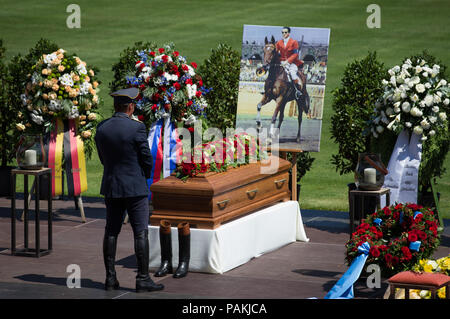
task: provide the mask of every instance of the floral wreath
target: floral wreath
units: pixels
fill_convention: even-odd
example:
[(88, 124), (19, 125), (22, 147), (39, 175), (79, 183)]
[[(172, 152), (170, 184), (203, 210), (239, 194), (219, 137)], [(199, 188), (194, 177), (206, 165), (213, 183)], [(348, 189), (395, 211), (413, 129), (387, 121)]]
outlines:
[(350, 264), (358, 255), (358, 247), (367, 241), (370, 245), (370, 251), (366, 264), (378, 264), (383, 274), (387, 276), (406, 270), (411, 270), (420, 260), (429, 258), (440, 244), (440, 233), (442, 228), (438, 226), (438, 221), (433, 211), (429, 208), (425, 208), (416, 204), (398, 204), (385, 207), (367, 216), (357, 228), (346, 245), (346, 261)]
[(450, 84), (443, 78), (444, 74), (441, 70), (441, 66), (436, 64), (432, 65), (423, 59), (419, 59), (407, 58), (401, 65), (397, 65), (388, 70), (388, 77), (382, 81), (384, 91), (383, 95), (376, 104), (375, 114), (371, 122), (370, 129), (372, 134), (376, 139), (386, 129), (394, 132), (398, 134), (404, 129), (408, 130), (418, 135), (422, 135), (422, 142), (439, 133), (439, 131), (446, 128), (448, 123), (447, 115), (450, 110)]
[(48, 133), (53, 130), (55, 119), (77, 119), (77, 133), (86, 144), (85, 150), (89, 155), (92, 150), (94, 132), (100, 117), (95, 111), (100, 103), (100, 99), (98, 95), (100, 82), (96, 76), (95, 68), (90, 67), (78, 57), (72, 54), (68, 54), (65, 50), (60, 49), (49, 54), (44, 54), (32, 68), (32, 72), (30, 76), (30, 82), (27, 83), (25, 93), (21, 95), (24, 108), (23, 112), (18, 112), (19, 121), (16, 126), (17, 130), (24, 132), (33, 131)]
[(210, 91), (204, 87), (202, 79), (200, 75), (196, 74), (195, 70), (198, 65), (194, 62), (188, 63), (185, 57), (181, 55), (178, 51), (174, 50), (172, 45), (169, 44), (162, 47), (154, 47), (136, 52), (138, 59), (135, 64), (136, 71), (126, 76), (128, 85), (139, 88), (140, 92), (136, 104), (139, 115), (139, 119), (149, 124), (153, 123), (169, 114), (174, 121), (184, 121), (187, 126), (191, 126), (197, 117), (204, 115), (205, 109), (208, 106), (204, 96)]

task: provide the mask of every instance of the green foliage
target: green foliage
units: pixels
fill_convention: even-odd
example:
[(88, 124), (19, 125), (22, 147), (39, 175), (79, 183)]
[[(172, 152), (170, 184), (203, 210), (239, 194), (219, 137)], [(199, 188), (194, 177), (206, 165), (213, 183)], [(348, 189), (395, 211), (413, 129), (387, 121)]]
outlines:
[(17, 117), (17, 113), (11, 104), (10, 105), (8, 90), (11, 82), (7, 66), (4, 62), (6, 49), (3, 45), (3, 40), (0, 38), (0, 115), (0, 159), (2, 167), (7, 166), (10, 159), (14, 156), (15, 146), (13, 135), (15, 130), (15, 125)]
[[(300, 184), (301, 180), (306, 173), (310, 170), (315, 159), (315, 158), (312, 157), (310, 152), (300, 152), (302, 153), (297, 153), (297, 184)], [(287, 153), (287, 159), (291, 162), (293, 157), (292, 153)]]
[(331, 133), (332, 137), (339, 146), (338, 154), (332, 155), (331, 163), (335, 165), (337, 170), (341, 175), (352, 172), (356, 169), (358, 158), (358, 154), (368, 151), (370, 144), (370, 136), (365, 131), (367, 127), (367, 123), (370, 119), (373, 113), (375, 102), (383, 92), (382, 81), (386, 73), (383, 63), (378, 62), (376, 52), (370, 52), (364, 59), (355, 61), (347, 65), (341, 82), (341, 86), (333, 91), (334, 100), (332, 106), (334, 113), (331, 118)]
[(155, 47), (155, 44), (152, 42), (144, 42), (135, 42), (135, 43), (132, 47), (128, 47), (121, 52), (119, 59), (119, 61), (112, 66), (113, 75), (113, 79), (109, 86), (111, 93), (118, 90), (128, 87), (126, 77), (130, 73), (132, 73), (136, 71), (135, 65), (139, 58), (135, 52), (140, 51), (146, 49)]
[(220, 43), (216, 49), (212, 49), (210, 55), (199, 68), (199, 73), (202, 77), (205, 87), (213, 89), (205, 97), (208, 103), (206, 115), (208, 126), (218, 128), (225, 134), (228, 127), (235, 127), (237, 104), (240, 69), (240, 53), (227, 44)]

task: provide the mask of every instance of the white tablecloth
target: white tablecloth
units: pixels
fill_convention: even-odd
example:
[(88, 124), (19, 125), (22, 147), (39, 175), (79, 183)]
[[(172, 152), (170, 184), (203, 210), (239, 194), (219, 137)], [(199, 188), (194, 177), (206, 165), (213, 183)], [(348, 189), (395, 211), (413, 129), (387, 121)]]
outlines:
[[(295, 201), (288, 201), (274, 205), (227, 223), (213, 230), (191, 228), (191, 246), (190, 271), (212, 273), (223, 273), (243, 264), (254, 258), (293, 242), (297, 241), (309, 242), (304, 229), (299, 204)], [(160, 255), (159, 226), (149, 226), (150, 258), (150, 268), (159, 267), (161, 259)], [(175, 271), (178, 264), (178, 232), (176, 227), (172, 227), (172, 240), (173, 266)]]

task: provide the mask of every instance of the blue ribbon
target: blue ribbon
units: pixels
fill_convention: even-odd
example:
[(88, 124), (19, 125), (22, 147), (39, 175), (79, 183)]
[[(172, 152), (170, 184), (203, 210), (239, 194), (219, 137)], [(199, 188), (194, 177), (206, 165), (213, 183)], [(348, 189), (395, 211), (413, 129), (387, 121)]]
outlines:
[(382, 219), (378, 218), (377, 217), (374, 221), (375, 224), (379, 226), (382, 222)]
[(417, 216), (422, 215), (423, 215), (420, 211), (416, 211), (414, 214), (413, 218), (415, 219)]
[(170, 125), (170, 133), (169, 131), (170, 137), (170, 169), (171, 173), (176, 169), (177, 163), (177, 134), (176, 127), (174, 122), (171, 122)]
[(367, 241), (360, 246), (358, 248), (359, 255), (354, 260), (348, 269), (340, 279), (333, 287), (323, 299), (350, 299), (354, 297), (353, 289), (353, 285), (359, 278), (369, 254), (370, 245)]
[(414, 241), (416, 242), (411, 242), (409, 246), (409, 249), (412, 251), (419, 251), (419, 249), (421, 245), (421, 241)]
[[(160, 119), (152, 124), (149, 134), (149, 147), (151, 152), (153, 165), (152, 166), (151, 175), (149, 179), (147, 179), (147, 183), (149, 190), (149, 198), (150, 200), (152, 195), (150, 191), (150, 187), (153, 183), (154, 179), (156, 162), (157, 158), (158, 146), (160, 143), (161, 137), (162, 135), (163, 119)], [(158, 171), (157, 174), (160, 174), (161, 171)], [(162, 162), (161, 165), (162, 167)]]
[(404, 213), (402, 212), (400, 212), (399, 224), (402, 224), (403, 222), (403, 217)]

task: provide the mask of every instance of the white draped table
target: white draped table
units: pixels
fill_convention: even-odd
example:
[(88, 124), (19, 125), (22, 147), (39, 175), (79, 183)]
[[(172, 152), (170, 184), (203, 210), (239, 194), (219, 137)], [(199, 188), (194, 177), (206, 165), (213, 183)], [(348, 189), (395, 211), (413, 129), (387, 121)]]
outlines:
[[(303, 225), (299, 204), (295, 201), (287, 201), (263, 209), (225, 224), (213, 230), (191, 228), (191, 254), (189, 270), (195, 272), (218, 273), (224, 273), (247, 262), (252, 258), (257, 257), (293, 242), (298, 241), (308, 242), (309, 240), (306, 235)], [(149, 268), (159, 267), (161, 259), (160, 255), (159, 226), (149, 226), (150, 258)], [(178, 264), (178, 232), (176, 227), (172, 227), (172, 240), (173, 266), (175, 271)]]

